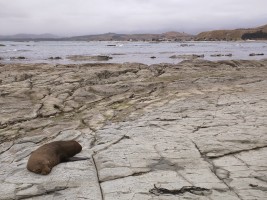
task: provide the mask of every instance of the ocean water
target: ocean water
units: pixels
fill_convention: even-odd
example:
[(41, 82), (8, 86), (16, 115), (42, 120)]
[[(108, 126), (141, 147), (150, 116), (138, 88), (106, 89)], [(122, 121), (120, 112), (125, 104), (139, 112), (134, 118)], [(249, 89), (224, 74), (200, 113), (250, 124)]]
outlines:
[[(59, 63), (63, 64), (74, 63), (87, 63), (91, 61), (73, 61), (67, 58), (68, 56), (75, 55), (107, 55), (113, 58), (107, 61), (98, 61), (101, 62), (117, 63), (132, 62), (136, 62), (148, 64), (167, 63), (179, 63), (186, 58), (169, 58), (174, 55), (178, 56), (195, 54), (198, 55), (204, 55), (204, 58), (199, 59), (214, 60), (247, 59), (267, 59), (267, 41), (255, 41), (233, 42), (198, 42), (194, 41), (186, 42), (162, 42), (158, 43), (146, 42), (127, 42), (105, 41), (94, 42), (60, 41), (22, 42), (0, 41), (0, 44), (4, 44), (6, 46), (0, 46), (0, 62), (9, 63), (23, 62), (24, 63), (34, 63), (38, 62), (43, 63)], [(232, 54), (231, 58), (227, 56), (216, 57), (212, 57), (213, 54)], [(25, 60), (9, 59), (12, 57), (18, 57), (22, 56), (26, 58)], [(58, 57), (56, 56), (63, 58), (60, 60), (50, 60), (49, 57)], [(260, 56), (249, 56), (250, 53), (265, 54)], [(153, 59), (150, 57), (157, 57)]]

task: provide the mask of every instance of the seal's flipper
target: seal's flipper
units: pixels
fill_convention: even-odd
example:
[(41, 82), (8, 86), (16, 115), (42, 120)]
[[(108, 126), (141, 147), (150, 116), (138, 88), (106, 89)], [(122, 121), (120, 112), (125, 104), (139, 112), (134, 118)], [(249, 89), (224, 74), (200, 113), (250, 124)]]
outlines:
[(91, 158), (87, 157), (71, 157), (67, 159), (66, 158), (65, 162), (72, 162), (85, 160), (89, 160)]

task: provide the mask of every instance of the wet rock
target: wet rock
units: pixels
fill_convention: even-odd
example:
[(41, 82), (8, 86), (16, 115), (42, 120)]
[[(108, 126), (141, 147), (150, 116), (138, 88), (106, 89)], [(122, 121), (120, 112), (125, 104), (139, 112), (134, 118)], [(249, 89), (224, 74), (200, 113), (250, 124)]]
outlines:
[(173, 59), (180, 58), (185, 58), (190, 56), (185, 55), (187, 56), (183, 55), (184, 56), (180, 55), (171, 55), (173, 56), (168, 57)]
[(54, 60), (59, 60), (63, 58), (56, 56), (58, 57), (50, 57), (47, 59)]
[(93, 56), (86, 56), (80, 55), (77, 55), (73, 56), (68, 56), (67, 58), (74, 61), (107, 61), (111, 59), (112, 59), (112, 57), (103, 55)]
[(209, 56), (213, 57), (220, 57), (224, 55), (221, 54), (213, 54)]
[(263, 56), (265, 54), (261, 53), (250, 53), (249, 56)]
[(228, 57), (232, 57), (232, 54), (230, 53), (228, 54), (212, 54), (209, 56), (214, 57), (224, 57), (224, 56)]
[(18, 59), (25, 59), (27, 58), (23, 56), (19, 56), (19, 57), (16, 58)]
[(22, 60), (23, 60), (27, 58), (23, 56), (18, 56), (20, 57), (10, 57), (11, 60), (17, 60), (15, 59)]
[(123, 53), (114, 53), (110, 55), (116, 55), (114, 56), (120, 55), (118, 56), (123, 55), (127, 55)]
[(182, 47), (195, 46), (194, 44), (180, 44), (181, 48)]
[(198, 54), (193, 54), (191, 55), (174, 55), (169, 57), (169, 58), (176, 59), (193, 59), (200, 58), (204, 58), (204, 54), (196, 55)]

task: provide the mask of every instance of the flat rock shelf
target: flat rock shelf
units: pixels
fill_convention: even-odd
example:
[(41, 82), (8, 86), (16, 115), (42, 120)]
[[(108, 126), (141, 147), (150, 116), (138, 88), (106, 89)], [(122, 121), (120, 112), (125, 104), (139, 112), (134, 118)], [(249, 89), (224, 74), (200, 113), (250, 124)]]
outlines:
[[(238, 60), (222, 61), (191, 60), (172, 65), (168, 64), (146, 65), (138, 63), (110, 64), (71, 64), (67, 65), (53, 64), (0, 64), (0, 195), (0, 200), (15, 199), (79, 199), (102, 200), (172, 200), (176, 199), (209, 200), (267, 200), (267, 60), (253, 61)], [(62, 163), (53, 168), (52, 172), (46, 176), (38, 175), (27, 171), (26, 166), (30, 153), (41, 145), (52, 141), (76, 139), (84, 148), (78, 156), (89, 158), (79, 161)]]

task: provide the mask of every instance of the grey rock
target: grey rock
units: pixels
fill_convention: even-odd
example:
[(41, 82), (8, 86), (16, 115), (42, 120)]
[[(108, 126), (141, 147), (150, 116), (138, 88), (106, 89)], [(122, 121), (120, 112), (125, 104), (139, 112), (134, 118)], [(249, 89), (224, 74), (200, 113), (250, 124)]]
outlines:
[(176, 55), (170, 56), (170, 58), (175, 59), (193, 59), (200, 58), (204, 58), (204, 54), (199, 54), (201, 55), (195, 54), (191, 54), (193, 55)]
[(107, 61), (111, 59), (112, 59), (112, 57), (104, 55), (90, 56), (79, 55), (75, 55), (73, 56), (68, 56), (67, 58), (74, 61)]
[(11, 60), (17, 60), (15, 59), (22, 60), (23, 60), (27, 58), (23, 56), (18, 56), (20, 57), (10, 57)]
[[(266, 168), (267, 138), (266, 134), (267, 92), (267, 60), (255, 61), (246, 61), (236, 60), (215, 62), (193, 59), (174, 65), (163, 64), (148, 66), (134, 63), (116, 64), (101, 64), (97, 63), (73, 65), (58, 65), (56, 68), (48, 64), (5, 64), (1, 66), (0, 81), (0, 159), (1, 163), (0, 178), (0, 199), (120, 199), (161, 199), (165, 200), (176, 199), (231, 199), (235, 200), (266, 199)], [(30, 153), (43, 144), (53, 141), (77, 139), (84, 149), (76, 156), (86, 159), (84, 160), (62, 163), (54, 167), (51, 173), (46, 176), (38, 175), (27, 171), (26, 166)], [(154, 186), (176, 191), (186, 186), (200, 187), (210, 192), (186, 192), (182, 195), (155, 194), (150, 192)]]
[(263, 56), (265, 54), (261, 53), (250, 53), (249, 56)]
[(54, 60), (58, 60), (63, 59), (61, 57), (57, 56), (55, 57), (50, 57), (47, 59)]

